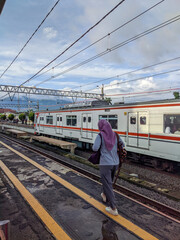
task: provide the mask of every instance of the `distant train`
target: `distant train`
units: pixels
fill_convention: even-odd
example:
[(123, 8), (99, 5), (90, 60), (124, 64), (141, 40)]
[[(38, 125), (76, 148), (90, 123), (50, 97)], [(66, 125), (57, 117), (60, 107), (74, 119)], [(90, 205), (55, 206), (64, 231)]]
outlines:
[(112, 105), (108, 105), (105, 101), (94, 101), (88, 106), (74, 106), (74, 105), (55, 111), (47, 111), (37, 112), (35, 115), (35, 134), (59, 137), (63, 139), (70, 139), (73, 141), (78, 141), (81, 145), (83, 147), (89, 148), (93, 143), (98, 133), (98, 121), (101, 119), (106, 119), (111, 125), (113, 130), (119, 134), (125, 143), (129, 157), (136, 161), (143, 163), (145, 162), (157, 168), (160, 168), (164, 170), (171, 171), (180, 163), (180, 99), (174, 99), (172, 100), (166, 100), (126, 104), (121, 103)]

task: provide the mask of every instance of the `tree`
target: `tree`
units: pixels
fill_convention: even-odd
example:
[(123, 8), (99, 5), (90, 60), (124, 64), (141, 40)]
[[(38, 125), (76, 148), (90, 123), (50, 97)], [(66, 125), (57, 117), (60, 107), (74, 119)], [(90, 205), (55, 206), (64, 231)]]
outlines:
[(21, 113), (19, 116), (19, 118), (22, 122), (23, 123), (25, 122), (23, 121), (27, 118), (26, 117), (25, 113)]
[(8, 115), (8, 118), (11, 122), (13, 120), (15, 116), (14, 117), (14, 113), (13, 115), (12, 113)]
[(29, 121), (30, 119), (33, 123), (34, 121), (34, 112), (31, 111), (28, 116), (29, 117)]
[(4, 120), (6, 119), (6, 115), (4, 114), (3, 113), (0, 117), (3, 121)]
[(112, 106), (112, 99), (110, 98), (105, 98), (105, 101), (109, 103), (107, 104), (111, 104)]
[(175, 99), (179, 99), (180, 98), (179, 93), (180, 92), (173, 92), (173, 94), (175, 98)]

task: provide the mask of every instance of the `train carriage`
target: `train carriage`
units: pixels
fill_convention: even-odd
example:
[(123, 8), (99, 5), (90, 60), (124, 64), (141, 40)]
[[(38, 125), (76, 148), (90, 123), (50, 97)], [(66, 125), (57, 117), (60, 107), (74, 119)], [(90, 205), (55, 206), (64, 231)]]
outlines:
[(180, 161), (180, 99), (172, 100), (154, 101), (129, 104), (122, 104), (106, 105), (101, 101), (96, 101), (96, 105), (92, 102), (91, 106), (71, 106), (55, 111), (47, 111), (37, 112), (35, 115), (35, 133), (45, 135), (74, 140), (79, 142), (84, 146), (89, 147), (94, 141), (98, 132), (98, 123), (99, 119), (105, 119), (110, 122), (112, 129), (120, 135), (125, 144), (130, 157), (137, 161), (143, 162), (145, 161), (153, 166), (162, 168), (171, 171)]

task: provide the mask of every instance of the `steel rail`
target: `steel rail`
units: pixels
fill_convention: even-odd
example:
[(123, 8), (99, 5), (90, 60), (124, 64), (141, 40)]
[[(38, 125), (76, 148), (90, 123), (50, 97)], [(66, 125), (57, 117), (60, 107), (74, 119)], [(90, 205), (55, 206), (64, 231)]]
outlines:
[[(121, 193), (130, 198), (133, 200), (136, 200), (136, 202), (142, 203), (151, 207), (156, 208), (151, 210), (158, 210), (159, 214), (166, 215), (166, 217), (170, 217), (172, 221), (173, 220), (179, 223), (180, 223), (180, 212), (177, 210), (161, 203), (151, 199), (136, 192), (128, 189), (125, 187), (118, 185), (120, 184), (115, 184), (114, 189), (116, 189), (121, 195)], [(82, 168), (78, 166), (76, 166), (54, 155), (48, 153), (43, 150), (38, 149), (40, 148), (30, 146), (28, 143), (25, 143), (13, 138), (13, 142), (23, 146), (27, 148), (32, 151), (34, 151), (59, 163), (76, 171), (90, 178), (99, 182), (101, 177), (97, 175)], [(12, 141), (12, 138), (6, 136), (2, 136), (2, 133), (1, 136), (2, 137), (8, 140)]]

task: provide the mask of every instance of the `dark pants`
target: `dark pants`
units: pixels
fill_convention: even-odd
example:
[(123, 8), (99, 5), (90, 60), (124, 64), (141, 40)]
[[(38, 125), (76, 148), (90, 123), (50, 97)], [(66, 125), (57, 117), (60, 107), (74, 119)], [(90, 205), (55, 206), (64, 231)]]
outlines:
[(116, 171), (117, 170), (119, 165), (100, 165), (100, 171), (101, 179), (103, 187), (103, 192), (106, 196), (107, 200), (110, 204), (111, 209), (116, 207), (115, 202), (115, 198), (112, 185), (113, 183), (113, 181)]

